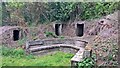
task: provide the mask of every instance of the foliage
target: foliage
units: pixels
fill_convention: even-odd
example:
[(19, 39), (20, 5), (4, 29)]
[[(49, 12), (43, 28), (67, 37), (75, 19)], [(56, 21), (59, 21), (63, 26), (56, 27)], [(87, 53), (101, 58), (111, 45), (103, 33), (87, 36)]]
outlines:
[(83, 9), (82, 15), (80, 15), (82, 20), (91, 19), (98, 18), (102, 16), (104, 16), (113, 12), (116, 10), (117, 10), (118, 4), (119, 3), (113, 2), (108, 2), (110, 3), (104, 2), (95, 2), (97, 3), (92, 2), (90, 3), (82, 3), (81, 7), (82, 5), (82, 11)]
[(52, 37), (56, 38), (57, 36), (52, 32), (46, 31), (44, 32), (46, 37)]
[(33, 58), (28, 58), (30, 59), (26, 58), (21, 58), (8, 56), (4, 56), (3, 59), (3, 66), (70, 66), (70, 59), (72, 58), (73, 54), (60, 52), (59, 51), (57, 52), (53, 53), (55, 54), (50, 54), (43, 56), (36, 56)]
[(25, 53), (23, 49), (21, 48), (13, 49), (15, 48), (2, 47), (2, 55), (5, 56), (20, 57), (26, 56), (25, 55)]
[(8, 20), (10, 17), (10, 13), (7, 9), (6, 4), (8, 4), (3, 2), (2, 5), (2, 25), (7, 24), (8, 24)]
[(9, 2), (7, 5), (7, 6), (12, 8), (15, 9), (16, 7), (16, 9), (20, 8), (21, 9), (24, 5), (26, 3), (22, 2)]
[(17, 48), (19, 49), (14, 49), (13, 51), (13, 55), (16, 56), (21, 57), (25, 55), (25, 53), (23, 49), (21, 48)]
[(46, 37), (49, 37), (58, 38), (62, 40), (66, 37), (62, 36), (58, 36), (52, 32), (46, 31), (44, 32)]
[(27, 39), (26, 37), (25, 37), (21, 39), (17, 41), (17, 42), (19, 46), (23, 46), (25, 43)]
[[(63, 22), (69, 22), (67, 21), (73, 22), (75, 20), (88, 20), (101, 17), (102, 16), (109, 14), (117, 10), (118, 6), (118, 2), (45, 2), (47, 3), (39, 2), (30, 2), (32, 3), (27, 2), (23, 3), (19, 2), (13, 2), (15, 3), (9, 2), (8, 3), (4, 3), (2, 4), (3, 10), (3, 18), (4, 16), (3, 20), (7, 18), (5, 17), (9, 17), (10, 19), (10, 14), (15, 13), (19, 14), (17, 15), (22, 15), (17, 17), (25, 18), (23, 20), (28, 24), (30, 25), (34, 23), (37, 25), (40, 23), (43, 23), (41, 24), (48, 22), (58, 21)], [(20, 12), (15, 12), (18, 11)], [(20, 17), (22, 16), (23, 16), (24, 17)], [(10, 12), (7, 12), (8, 11)]]
[(1, 4), (3, 3), (0, 3), (0, 25), (2, 25), (2, 7)]
[(77, 3), (65, 2), (55, 2), (57, 3), (51, 2), (53, 3), (48, 3), (50, 12), (49, 11), (49, 15), (51, 19), (49, 20), (54, 21), (56, 20), (61, 21), (68, 21), (70, 18), (71, 13), (75, 10), (76, 6), (75, 8), (76, 4)]
[(78, 63), (78, 68), (93, 68), (95, 64), (93, 60), (91, 59), (93, 58), (85, 58), (84, 60)]
[(29, 22), (28, 23), (30, 26), (33, 22), (37, 24), (36, 25), (39, 23), (43, 23), (48, 21), (46, 14), (46, 10), (47, 12), (46, 7), (47, 7), (46, 3), (38, 2), (35, 2), (31, 3), (26, 3), (23, 8), (21, 12), (24, 17), (25, 22)]
[(60, 38), (62, 40), (66, 37), (62, 36), (58, 36), (58, 38)]
[(5, 46), (1, 47), (2, 51), (2, 53), (1, 53), (3, 57), (8, 57), (17, 58), (15, 57), (20, 58), (33, 59), (34, 57), (32, 54), (26, 55), (25, 51), (21, 48), (12, 48), (4, 47)]

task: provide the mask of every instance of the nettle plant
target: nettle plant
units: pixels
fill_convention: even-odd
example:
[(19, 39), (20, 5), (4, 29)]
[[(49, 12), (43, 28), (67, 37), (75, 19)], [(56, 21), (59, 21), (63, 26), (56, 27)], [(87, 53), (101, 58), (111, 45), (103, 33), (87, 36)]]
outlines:
[(78, 68), (94, 68), (95, 64), (95, 63), (92, 58), (89, 57), (89, 58), (82, 59), (84, 60), (78, 63)]

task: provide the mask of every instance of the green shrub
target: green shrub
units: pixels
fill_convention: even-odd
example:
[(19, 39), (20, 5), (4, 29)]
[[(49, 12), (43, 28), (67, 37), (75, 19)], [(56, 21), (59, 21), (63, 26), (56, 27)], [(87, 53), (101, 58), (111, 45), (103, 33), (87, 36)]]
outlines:
[(27, 39), (25, 36), (24, 38), (17, 41), (18, 45), (20, 46), (24, 45)]
[(28, 54), (30, 55), (26, 56), (27, 59), (35, 59), (35, 58), (32, 54)]
[(20, 57), (26, 56), (25, 55), (25, 51), (21, 48), (14, 49), (16, 48), (14, 48), (2, 47), (2, 55), (5, 56)]
[(52, 32), (46, 31), (44, 32), (46, 37), (52, 37), (56, 38), (57, 36)]
[[(17, 16), (18, 18), (23, 19), (26, 23), (27, 24), (31, 26), (34, 26), (39, 24), (40, 23), (42, 24), (51, 22), (55, 21), (66, 22), (66, 23), (70, 21), (79, 20), (87, 20), (101, 17), (102, 16), (112, 13), (117, 10), (118, 10), (119, 5), (118, 7), (119, 2), (52, 2), (40, 3), (42, 2), (36, 3), (18, 3), (14, 2), (16, 3), (2, 3), (2, 16), (3, 18), (1, 19), (6, 20), (7, 16), (9, 18), (11, 18), (11, 14), (16, 12), (11, 12), (9, 11), (8, 13), (7, 9), (14, 10), (20, 11), (19, 12)], [(4, 22), (3, 20), (3, 24), (2, 22), (3, 26), (4, 24), (9, 22), (10, 21)]]
[(94, 62), (92, 58), (85, 58), (84, 60), (78, 63), (78, 68), (94, 68), (95, 63)]
[(62, 39), (62, 40), (66, 37), (62, 36), (58, 36), (52, 32), (46, 31), (44, 33), (46, 37), (50, 37)]
[(112, 13), (117, 10), (118, 6), (118, 3), (116, 2), (84, 2), (80, 3), (80, 2), (73, 3), (69, 2), (71, 3), (56, 2), (54, 3), (52, 2), (47, 4), (49, 8), (48, 7), (48, 11), (52, 11), (45, 14), (47, 15), (47, 16), (50, 21), (63, 21), (65, 22), (71, 20), (75, 20), (75, 18), (83, 20), (88, 20), (101, 17), (106, 15)]
[(25, 56), (25, 53), (23, 49), (21, 48), (17, 48), (19, 49), (14, 49), (13, 51), (13, 55), (18, 57), (22, 57)]
[(112, 13), (117, 10), (118, 4), (117, 2), (93, 2), (89, 3), (81, 3), (82, 12), (82, 16), (81, 14), (80, 16), (82, 20), (91, 19), (98, 18), (106, 15)]
[(5, 47), (0, 48), (2, 49), (2, 55), (5, 56), (11, 56), (13, 53), (13, 49), (12, 49)]
[(60, 38), (62, 40), (66, 37), (62, 36), (58, 36), (58, 38)]
[(21, 48), (16, 48), (18, 49), (13, 48), (3, 47), (1, 48), (2, 50), (2, 56), (8, 56), (16, 58), (16, 57), (19, 58), (34, 59), (35, 58), (32, 54), (26, 55), (25, 51)]

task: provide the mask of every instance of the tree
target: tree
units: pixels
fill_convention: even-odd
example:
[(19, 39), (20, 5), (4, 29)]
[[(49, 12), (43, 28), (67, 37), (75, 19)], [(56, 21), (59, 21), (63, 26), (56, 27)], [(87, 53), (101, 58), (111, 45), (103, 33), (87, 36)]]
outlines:
[(10, 19), (10, 12), (7, 8), (7, 4), (9, 3), (2, 2), (2, 25), (6, 25), (7, 23), (7, 26), (10, 22), (11, 24)]

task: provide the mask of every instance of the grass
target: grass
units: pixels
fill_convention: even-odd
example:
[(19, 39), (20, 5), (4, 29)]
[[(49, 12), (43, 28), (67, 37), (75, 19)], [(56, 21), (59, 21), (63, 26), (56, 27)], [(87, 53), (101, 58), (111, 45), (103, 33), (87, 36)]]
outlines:
[(3, 59), (2, 66), (70, 66), (70, 60), (73, 56), (73, 54), (65, 53), (59, 51), (57, 52), (56, 53), (43, 56), (37, 57), (39, 56), (34, 56), (34, 58), (28, 58), (31, 56), (22, 57), (18, 57), (8, 56), (4, 56)]

